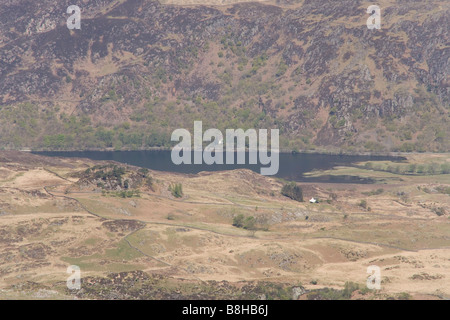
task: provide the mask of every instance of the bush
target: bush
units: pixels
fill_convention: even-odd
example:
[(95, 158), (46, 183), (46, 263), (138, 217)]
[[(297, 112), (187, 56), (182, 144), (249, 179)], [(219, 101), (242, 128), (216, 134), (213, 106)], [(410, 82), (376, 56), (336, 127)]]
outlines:
[(112, 191), (102, 190), (102, 196), (107, 196), (125, 198), (140, 197), (140, 190), (136, 189), (137, 190), (131, 190), (125, 191), (127, 190), (117, 191)]
[(361, 203), (360, 201), (359, 206), (365, 209), (367, 209), (367, 201), (365, 200), (361, 200)]
[(142, 178), (143, 176), (144, 178), (148, 176), (147, 175), (149, 171), (147, 168), (141, 168), (137, 171), (141, 174), (142, 174)]
[(171, 191), (172, 195), (177, 198), (179, 198), (183, 197), (182, 184), (171, 184), (168, 190)]
[(255, 226), (256, 222), (255, 218), (253, 216), (249, 216), (244, 220), (244, 224), (243, 228), (249, 230), (255, 230)]
[(359, 289), (359, 285), (356, 283), (350, 282), (346, 282), (345, 285), (345, 287), (342, 294), (345, 299), (350, 299), (352, 295), (353, 292), (358, 290)]
[(405, 292), (401, 292), (398, 296), (398, 299), (401, 300), (410, 300), (412, 298), (410, 294)]
[(441, 216), (445, 215), (446, 213), (445, 208), (443, 207), (435, 207), (433, 208), (432, 209), (432, 210), (436, 215)]
[(441, 164), (441, 173), (444, 174), (449, 174), (450, 172), (450, 164), (448, 163), (443, 163), (445, 164)]
[(232, 225), (236, 227), (245, 229), (250, 230), (256, 230), (256, 219), (252, 216), (245, 217), (243, 214), (239, 214), (233, 218), (233, 222)]
[(367, 196), (379, 195), (383, 193), (384, 191), (384, 189), (382, 188), (380, 188), (373, 191), (367, 192), (363, 192), (361, 193)]
[(280, 77), (281, 76), (287, 71), (288, 67), (284, 61), (281, 61), (278, 67), (278, 69), (275, 75), (276, 77)]
[(287, 184), (286, 184), (282, 187), (281, 194), (299, 202), (303, 202), (303, 195), (302, 190), (295, 182), (291, 182)]
[(238, 215), (233, 218), (233, 222), (232, 225), (236, 227), (241, 228), (243, 227), (244, 219), (244, 215), (242, 214), (240, 214)]
[(326, 288), (314, 290), (310, 291), (307, 295), (308, 300), (348, 300), (352, 297), (353, 292), (359, 290), (359, 284), (351, 282), (346, 282), (344, 290), (338, 290), (330, 288)]

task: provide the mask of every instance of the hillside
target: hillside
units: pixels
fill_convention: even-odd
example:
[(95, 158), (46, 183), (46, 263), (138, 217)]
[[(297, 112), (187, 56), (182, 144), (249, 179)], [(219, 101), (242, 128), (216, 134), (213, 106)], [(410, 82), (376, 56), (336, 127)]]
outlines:
[(425, 151), (441, 152), (450, 150), (449, 99), (450, 48), (448, 39), (450, 6), (447, 1), (379, 1), (382, 12), (382, 30), (369, 30), (366, 26), (368, 2), (355, 0), (329, 1), (317, 0), (240, 3), (222, 5), (176, 5), (196, 2), (170, 1), (166, 4), (145, 0), (83, 1), (81, 30), (67, 30), (67, 1), (44, 0), (31, 4), (25, 0), (5, 0), (0, 9), (0, 149), (136, 149), (171, 146), (170, 135), (174, 129), (182, 127), (192, 130), (194, 120), (202, 120), (204, 128), (279, 128), (282, 148), (290, 150), (343, 150), (348, 152)]
[[(301, 183), (304, 199), (317, 198), (319, 203), (299, 202), (282, 195), (283, 182), (244, 169), (186, 175), (154, 171), (113, 162), (101, 162), (78, 158), (50, 158), (17, 151), (0, 151), (0, 299), (66, 299), (76, 297), (82, 299), (253, 299), (434, 299), (448, 299), (450, 295), (450, 196), (449, 175), (394, 173), (379, 170), (380, 166), (394, 165), (389, 161), (373, 161), (371, 168), (339, 167), (331, 171), (310, 173), (315, 175), (352, 173), (361, 177), (373, 177), (374, 184), (330, 183)], [(423, 165), (433, 163), (449, 163), (449, 154), (410, 154), (405, 165)], [(80, 266), (82, 279), (80, 291), (66, 288), (67, 268), (70, 264)], [(369, 290), (366, 286), (368, 265), (380, 267), (381, 286), (380, 290)], [(177, 198), (168, 186), (182, 184), (182, 196)], [(245, 224), (237, 225), (240, 216)]]

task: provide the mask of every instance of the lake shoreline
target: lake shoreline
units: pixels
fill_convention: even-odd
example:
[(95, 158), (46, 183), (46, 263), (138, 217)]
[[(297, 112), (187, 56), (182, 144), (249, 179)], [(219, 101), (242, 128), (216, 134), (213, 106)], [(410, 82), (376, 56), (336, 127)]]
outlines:
[[(85, 158), (93, 160), (108, 161), (112, 161), (145, 168), (152, 170), (190, 174), (196, 174), (203, 171), (221, 171), (239, 169), (249, 169), (260, 174), (272, 167), (272, 161), (270, 164), (263, 164), (259, 162), (251, 164), (246, 161), (243, 163), (237, 163), (237, 157), (233, 163), (213, 164), (200, 163), (198, 164), (175, 164), (172, 159), (170, 150), (145, 150), (137, 151), (46, 151), (40, 152), (34, 151), (30, 153), (45, 156), (65, 158)], [(384, 161), (403, 162), (408, 159), (399, 156), (361, 155), (331, 154), (306, 152), (308, 153), (298, 153), (287, 152), (280, 153), (276, 165), (276, 172), (272, 176), (292, 181), (313, 180), (316, 178), (305, 178), (302, 174), (316, 170), (329, 170), (336, 166), (351, 166), (356, 163), (370, 161)], [(342, 181), (348, 182), (348, 177), (340, 177), (337, 182)], [(251, 159), (247, 151), (244, 159)], [(361, 182), (355, 177), (351, 177), (351, 180)]]
[[(306, 154), (329, 155), (361, 156), (372, 156), (395, 157), (405, 157), (409, 155), (436, 154), (445, 154), (450, 152), (401, 152), (394, 151), (378, 152), (351, 152), (342, 150), (328, 151), (324, 149), (311, 150), (307, 149), (297, 151), (285, 149), (282, 149), (278, 152), (281, 154)], [(124, 152), (157, 151), (171, 151), (173, 148), (157, 147), (151, 147), (153, 148), (131, 149), (125, 149), (117, 150), (112, 148), (94, 149), (68, 149), (62, 150), (40, 149), (4, 149), (4, 151), (17, 151), (34, 153), (57, 152)], [(245, 152), (248, 152), (247, 148)]]

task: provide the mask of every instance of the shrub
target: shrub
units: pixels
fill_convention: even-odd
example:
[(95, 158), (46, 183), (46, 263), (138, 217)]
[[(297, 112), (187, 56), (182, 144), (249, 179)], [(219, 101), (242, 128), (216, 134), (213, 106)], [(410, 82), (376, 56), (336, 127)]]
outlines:
[(287, 184), (286, 184), (282, 187), (281, 194), (299, 202), (303, 202), (303, 195), (302, 190), (295, 182), (291, 182)]
[(415, 173), (416, 171), (416, 166), (417, 168), (416, 164), (409, 164), (408, 167), (407, 172), (411, 173)]
[(276, 73), (276, 77), (280, 77), (281, 76), (287, 71), (288, 67), (284, 61), (281, 61), (278, 67), (278, 69)]
[(177, 198), (179, 198), (183, 197), (182, 184), (171, 184), (168, 190), (171, 191), (172, 195)]
[(240, 214), (238, 215), (233, 218), (233, 222), (232, 225), (239, 228), (242, 228), (244, 224), (244, 215), (242, 214)]
[(102, 190), (102, 196), (106, 196), (117, 197), (125, 198), (140, 197), (140, 190), (132, 190), (112, 191)]
[(244, 224), (243, 228), (249, 230), (255, 230), (255, 226), (256, 222), (255, 218), (252, 216), (250, 216), (246, 218), (245, 217)]
[(141, 174), (142, 174), (142, 178), (143, 176), (144, 178), (148, 176), (147, 175), (149, 171), (147, 168), (141, 168), (137, 171)]
[(405, 292), (401, 292), (398, 296), (398, 299), (401, 300), (410, 300), (412, 298), (410, 294)]
[(373, 191), (367, 192), (363, 192), (361, 193), (367, 196), (378, 195), (379, 195), (383, 193), (384, 191), (384, 189), (382, 188), (380, 188)]
[(445, 164), (441, 164), (441, 173), (444, 174), (449, 174), (450, 172), (450, 163), (443, 163)]
[(345, 299), (350, 299), (353, 292), (358, 290), (359, 289), (359, 285), (357, 283), (351, 282), (346, 282), (345, 285), (345, 287), (342, 294)]
[(434, 207), (432, 210), (436, 215), (441, 216), (446, 214), (445, 208), (443, 207)]
[(330, 288), (326, 288), (314, 290), (310, 291), (307, 295), (308, 300), (346, 300), (350, 299), (354, 291), (359, 290), (359, 284), (351, 282), (346, 282), (344, 290), (338, 290)]
[(245, 229), (250, 230), (256, 230), (256, 219), (252, 216), (245, 217), (243, 214), (239, 214), (233, 218), (233, 222), (232, 225), (236, 227)]
[(365, 209), (367, 209), (367, 201), (365, 200), (361, 200), (361, 203), (360, 201), (359, 206)]

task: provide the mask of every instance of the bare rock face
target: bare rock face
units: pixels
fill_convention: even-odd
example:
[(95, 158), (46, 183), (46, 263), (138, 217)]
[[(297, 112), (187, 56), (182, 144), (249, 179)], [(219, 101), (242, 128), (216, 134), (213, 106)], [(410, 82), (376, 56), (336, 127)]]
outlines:
[(69, 30), (66, 25), (66, 3), (53, 0), (36, 1), (6, 0), (0, 9), (0, 148), (67, 149), (141, 148), (170, 146), (170, 131), (182, 127), (192, 127), (192, 119), (204, 120), (219, 128), (242, 126), (280, 129), (283, 137), (282, 147), (304, 149), (320, 146), (335, 146), (357, 151), (449, 151), (448, 130), (450, 54), (448, 43), (449, 26), (448, 21), (449, 7), (446, 1), (421, 2), (415, 1), (386, 3), (382, 10), (382, 30), (370, 30), (366, 27), (367, 3), (356, 0), (334, 1), (278, 1), (271, 3), (242, 3), (226, 6), (197, 6), (183, 7), (146, 0), (129, 0), (114, 4), (103, 1), (88, 1), (82, 4), (81, 30)]

